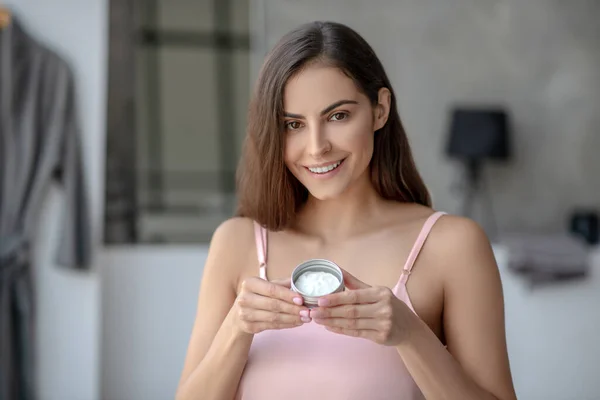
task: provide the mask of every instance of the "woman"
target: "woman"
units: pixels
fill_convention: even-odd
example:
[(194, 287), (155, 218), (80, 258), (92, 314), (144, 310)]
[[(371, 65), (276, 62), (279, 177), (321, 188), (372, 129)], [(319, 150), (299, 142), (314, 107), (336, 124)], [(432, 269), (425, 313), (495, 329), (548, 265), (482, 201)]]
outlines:
[[(370, 46), (355, 32), (342, 24), (318, 22), (304, 25), (282, 38), (265, 60), (250, 107), (248, 132), (239, 172), (239, 216), (223, 223), (213, 235), (200, 290), (197, 314), (178, 391), (177, 399), (462, 399), (515, 399), (506, 348), (501, 283), (490, 244), (481, 229), (469, 220), (432, 211), (428, 192), (416, 169), (396, 107), (396, 99), (386, 73)], [(323, 297), (318, 307), (309, 310), (289, 287), (293, 267), (310, 258), (328, 258), (343, 268), (347, 291)]]

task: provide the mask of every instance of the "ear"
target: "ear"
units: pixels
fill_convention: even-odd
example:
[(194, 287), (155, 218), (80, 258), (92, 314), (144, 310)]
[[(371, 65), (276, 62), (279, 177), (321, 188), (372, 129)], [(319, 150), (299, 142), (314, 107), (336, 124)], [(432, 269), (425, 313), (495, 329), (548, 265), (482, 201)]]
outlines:
[(388, 88), (382, 87), (384, 88), (379, 89), (378, 96), (378, 102), (374, 109), (374, 130), (376, 131), (382, 128), (387, 122), (390, 110), (391, 102), (391, 94)]

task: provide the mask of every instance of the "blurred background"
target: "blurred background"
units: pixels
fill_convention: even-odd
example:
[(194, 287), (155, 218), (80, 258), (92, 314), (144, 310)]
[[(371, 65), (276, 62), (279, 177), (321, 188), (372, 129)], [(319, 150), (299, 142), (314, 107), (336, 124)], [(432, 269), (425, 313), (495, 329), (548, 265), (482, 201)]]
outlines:
[[(231, 215), (235, 204), (235, 171), (243, 138), (250, 91), (265, 54), (281, 36), (296, 25), (313, 20), (343, 21), (361, 33), (380, 56), (397, 94), (399, 110), (410, 139), (417, 165), (430, 189), (436, 209), (469, 216), (482, 224), (492, 240), (503, 279), (509, 352), (517, 394), (523, 400), (600, 400), (600, 381), (595, 370), (600, 354), (597, 338), (600, 331), (600, 252), (597, 245), (600, 202), (600, 2), (593, 0), (369, 0), (3, 0), (0, 57), (5, 59), (12, 42), (6, 40), (16, 23), (31, 39), (58, 55), (72, 72), (75, 97), (72, 112), (76, 118), (89, 216), (76, 215), (67, 207), (67, 182), (52, 181), (36, 210), (35, 236), (30, 242), (35, 306), (35, 391), (42, 400), (160, 400), (173, 398), (192, 325), (208, 242), (215, 227)], [(91, 239), (91, 261), (82, 265), (62, 265), (55, 255), (65, 232), (61, 226), (69, 218), (85, 220)], [(21, 116), (11, 126), (22, 127), (32, 122)], [(44, 136), (44, 122), (35, 134)]]

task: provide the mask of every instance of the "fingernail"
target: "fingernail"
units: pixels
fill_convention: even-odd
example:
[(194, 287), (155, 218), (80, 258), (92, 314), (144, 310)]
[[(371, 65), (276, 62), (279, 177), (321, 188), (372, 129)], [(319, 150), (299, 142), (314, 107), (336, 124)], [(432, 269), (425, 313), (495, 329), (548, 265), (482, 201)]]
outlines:
[(303, 302), (302, 298), (298, 297), (294, 297), (296, 298), (293, 298), (293, 302), (298, 305), (302, 305), (303, 303)]
[(325, 298), (323, 298), (318, 300), (318, 305), (321, 306), (328, 306), (329, 304), (329, 300)]
[(311, 321), (311, 319), (306, 317), (302, 317), (301, 320), (306, 323), (312, 322)]
[(309, 317), (309, 311), (307, 310), (303, 310), (301, 311), (300, 312), (300, 316), (305, 317)]

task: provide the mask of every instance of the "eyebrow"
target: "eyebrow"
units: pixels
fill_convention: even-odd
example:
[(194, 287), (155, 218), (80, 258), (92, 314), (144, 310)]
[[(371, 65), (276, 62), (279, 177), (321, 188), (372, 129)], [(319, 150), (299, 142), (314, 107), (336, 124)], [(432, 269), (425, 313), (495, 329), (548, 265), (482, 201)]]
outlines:
[[(338, 107), (345, 104), (358, 104), (358, 102), (354, 100), (340, 100), (328, 106), (320, 112), (320, 116), (328, 113)], [(299, 114), (294, 114), (285, 112), (283, 117), (290, 118), (302, 119), (305, 117)]]

